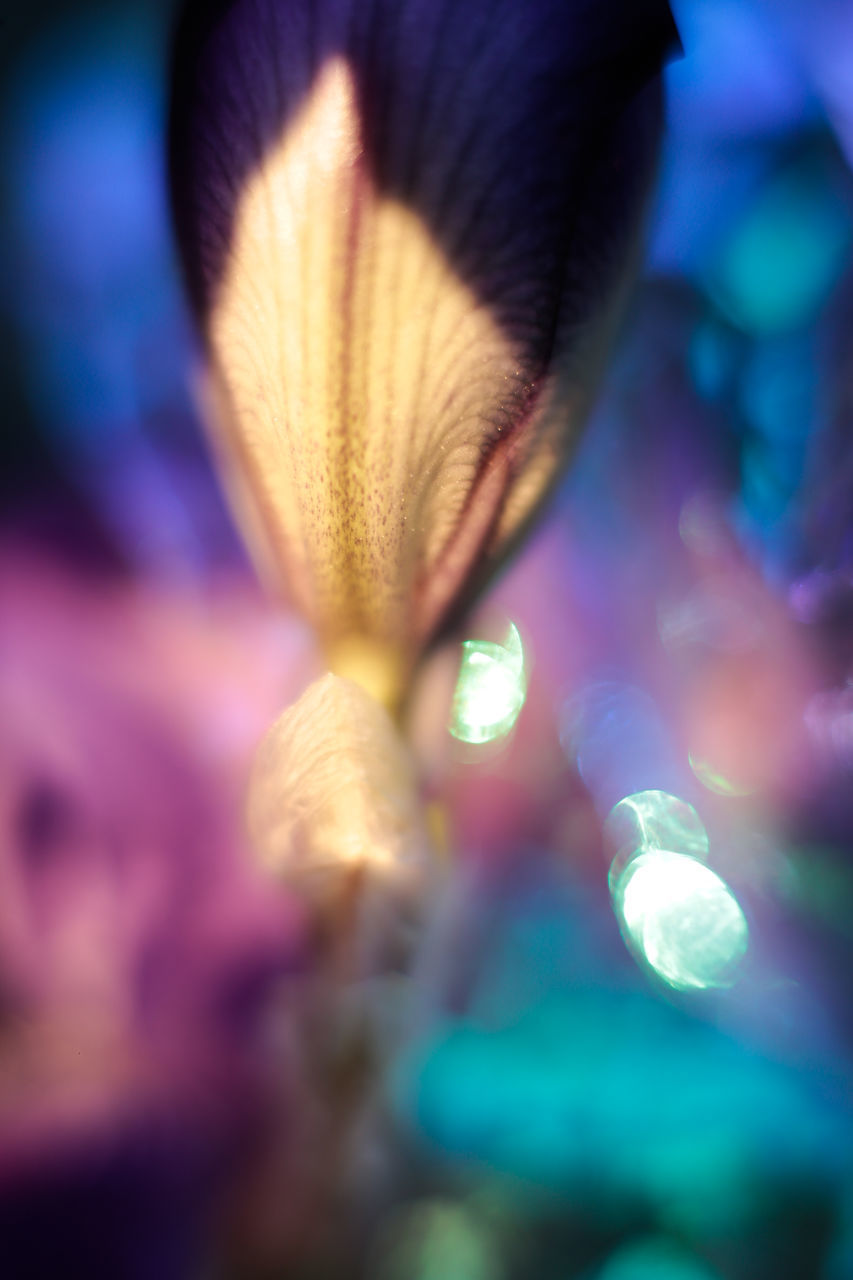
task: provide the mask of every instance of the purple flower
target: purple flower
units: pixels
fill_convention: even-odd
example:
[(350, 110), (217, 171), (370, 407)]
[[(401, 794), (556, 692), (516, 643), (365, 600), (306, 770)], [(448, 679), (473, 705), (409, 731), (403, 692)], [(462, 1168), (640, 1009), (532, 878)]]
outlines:
[(387, 700), (393, 703), (426, 642), (489, 575), (522, 533), (555, 480), (579, 427), (631, 261), (660, 124), (659, 66), (676, 36), (665, 0), (475, 0), (446, 4), (424, 0), (235, 0), (187, 5), (177, 41), (171, 127), (174, 206), (184, 265), (208, 348), (210, 415), (221, 435), (226, 480), (251, 546), (317, 629), (333, 670), (347, 670), (353, 647), (379, 655), (387, 670)]

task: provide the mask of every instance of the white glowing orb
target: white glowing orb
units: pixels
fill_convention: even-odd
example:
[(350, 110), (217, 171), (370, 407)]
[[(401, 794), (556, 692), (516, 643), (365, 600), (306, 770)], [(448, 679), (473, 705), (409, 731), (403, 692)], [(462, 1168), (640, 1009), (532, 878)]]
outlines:
[(704, 989), (731, 985), (736, 967), (748, 947), (747, 921), (731, 890), (715, 872), (694, 857), (659, 849), (649, 849), (628, 864), (614, 888), (614, 901), (627, 941), (666, 983), (677, 990)]
[(479, 744), (493, 741), (506, 735), (513, 727), (526, 699), (526, 677), (523, 648), (520, 636), (515, 624), (511, 624), (503, 644), (488, 641), (468, 640), (462, 644), (462, 660), (453, 699), (449, 730), (454, 737), (466, 743)]

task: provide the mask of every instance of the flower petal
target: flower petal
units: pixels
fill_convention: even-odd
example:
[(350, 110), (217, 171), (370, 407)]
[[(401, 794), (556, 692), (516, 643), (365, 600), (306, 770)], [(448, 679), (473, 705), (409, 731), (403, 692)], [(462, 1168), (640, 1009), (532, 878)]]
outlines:
[(413, 761), (389, 715), (370, 694), (352, 681), (329, 674), (314, 682), (276, 721), (259, 748), (253, 768), (248, 799), (248, 823), (255, 850), (262, 861), (299, 892), (336, 935), (349, 935), (354, 923), (346, 915), (356, 910), (354, 937), (357, 947), (366, 949), (357, 966), (374, 967), (389, 950), (398, 956), (425, 906), (434, 860), (418, 795)]
[(363, 636), (409, 664), (467, 586), (493, 567), (542, 499), (576, 431), (635, 232), (658, 131), (657, 89), (643, 92), (674, 35), (668, 7), (659, 1), (608, 4), (469, 0), (465, 5), (436, 5), (433, 0), (319, 0), (276, 4), (237, 0), (212, 19), (189, 7), (178, 42), (172, 132), (175, 203), (187, 272), (209, 344), (212, 386), (226, 451), (226, 474), (242, 494), (244, 520), (329, 648)]

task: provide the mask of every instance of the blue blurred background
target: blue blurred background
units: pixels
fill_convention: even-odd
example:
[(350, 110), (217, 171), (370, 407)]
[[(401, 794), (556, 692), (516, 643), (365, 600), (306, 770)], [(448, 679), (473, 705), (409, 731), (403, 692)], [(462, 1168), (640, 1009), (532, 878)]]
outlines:
[[(668, 123), (644, 269), (587, 432), (542, 532), (498, 587), (494, 605), (518, 622), (528, 658), (527, 705), (505, 756), (452, 767), (450, 805), (473, 868), (435, 930), (417, 1028), (392, 1052), (381, 1108), (387, 1137), (380, 1157), (369, 1142), (359, 1157), (373, 1191), (354, 1275), (433, 1280), (847, 1280), (853, 1273), (853, 267), (853, 21), (848, 0), (676, 0), (684, 56), (668, 68)], [(0, 471), (3, 553), (25, 546), (106, 584), (143, 582), (193, 597), (217, 581), (250, 576), (219, 493), (192, 398), (196, 352), (169, 229), (163, 158), (171, 3), (56, 6), (31, 0), (0, 20), (0, 405), (3, 459)], [(660, 922), (639, 899), (636, 853), (660, 847), (706, 869), (707, 877), (674, 904), (714, 945), (698, 957), (690, 935), (661, 960)], [(22, 1199), (14, 1167), (1, 1196), (18, 1274), (40, 1274), (39, 1223), (57, 1209), (52, 1198)], [(195, 1275), (193, 1246), (142, 1259), (135, 1220), (128, 1252), (118, 1238), (103, 1274)], [(234, 1275), (290, 1274), (261, 1230), (234, 1229), (220, 1269)], [(608, 816), (620, 800), (642, 794), (641, 832), (628, 849)], [(200, 1191), (179, 1202), (194, 1241), (212, 1211)], [(182, 1237), (175, 1209), (154, 1199), (148, 1230)], [(499, 790), (507, 856), (481, 816)], [(282, 1202), (294, 1199), (299, 1159), (273, 1184)], [(73, 1158), (55, 1187), (80, 1186)]]

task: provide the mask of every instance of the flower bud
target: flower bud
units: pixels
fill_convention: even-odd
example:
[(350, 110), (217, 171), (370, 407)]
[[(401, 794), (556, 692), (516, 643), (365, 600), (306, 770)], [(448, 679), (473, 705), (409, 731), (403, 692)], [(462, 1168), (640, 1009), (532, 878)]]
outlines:
[(334, 668), (338, 654), (366, 645), (388, 667), (398, 692), (424, 646), (456, 606), (470, 598), (520, 535), (554, 482), (579, 426), (631, 260), (660, 126), (659, 68), (675, 33), (665, 0), (291, 0), (188, 4), (176, 43), (171, 129), (172, 184), (179, 243), (208, 353), (208, 398), (221, 449), (224, 477), (248, 542), (316, 628)]

